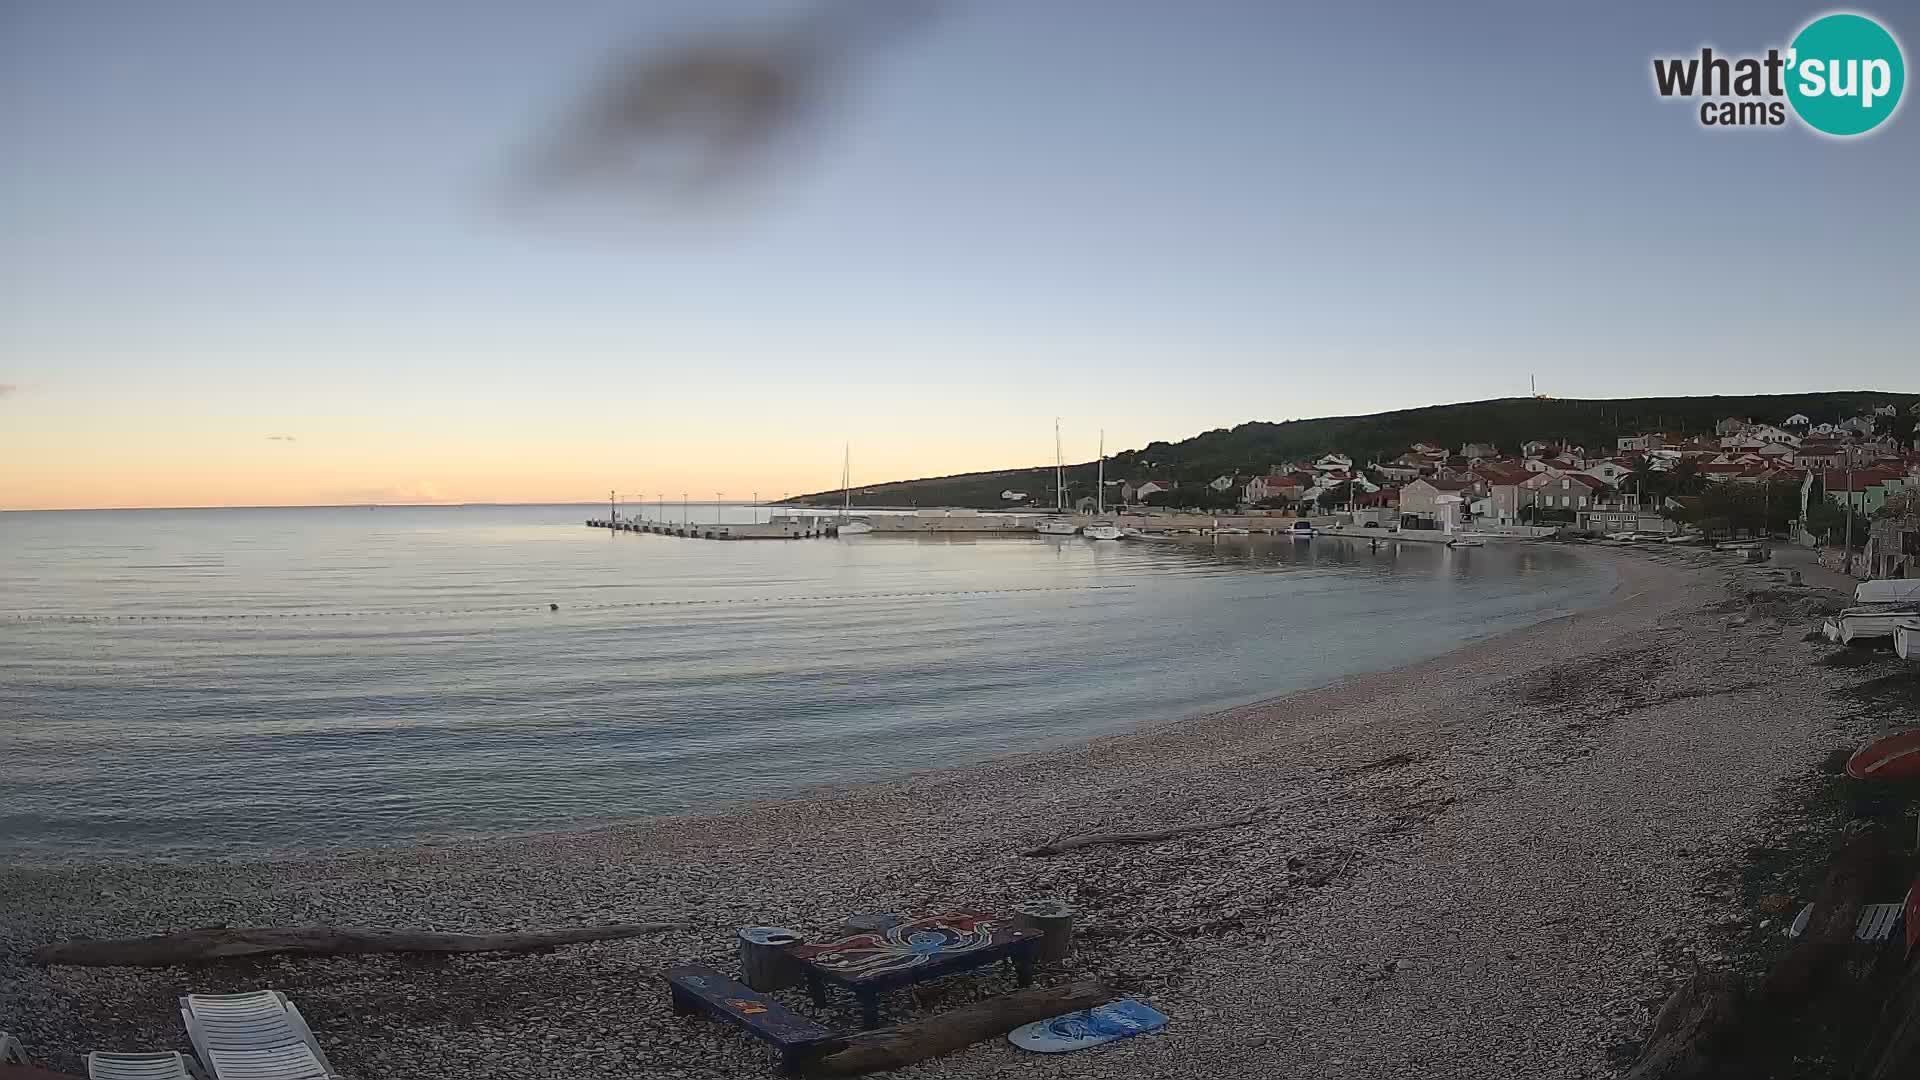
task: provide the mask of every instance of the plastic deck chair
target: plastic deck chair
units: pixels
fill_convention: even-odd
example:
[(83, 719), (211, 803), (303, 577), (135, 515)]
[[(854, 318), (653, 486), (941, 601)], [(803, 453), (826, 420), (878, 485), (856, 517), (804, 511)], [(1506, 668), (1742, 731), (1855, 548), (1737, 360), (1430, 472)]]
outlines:
[(278, 991), (262, 991), (231, 995), (188, 995), (180, 999), (181, 1013), (194, 1047), (215, 1080), (334, 1080), (334, 1072), (300, 1012)]
[[(1862, 905), (1855, 927), (1855, 940), (1866, 943), (1885, 941), (1890, 937), (1895, 927), (1901, 924), (1903, 905), (1899, 903)], [(1789, 938), (1798, 938), (1804, 933), (1813, 907), (1809, 904), (1800, 910), (1789, 929)]]
[(18, 1040), (4, 1031), (0, 1031), (0, 1064), (9, 1064), (30, 1065), (23, 1048)]
[(186, 1055), (176, 1052), (132, 1053), (110, 1053), (94, 1052), (87, 1055), (86, 1060), (89, 1080), (198, 1080), (197, 1062)]

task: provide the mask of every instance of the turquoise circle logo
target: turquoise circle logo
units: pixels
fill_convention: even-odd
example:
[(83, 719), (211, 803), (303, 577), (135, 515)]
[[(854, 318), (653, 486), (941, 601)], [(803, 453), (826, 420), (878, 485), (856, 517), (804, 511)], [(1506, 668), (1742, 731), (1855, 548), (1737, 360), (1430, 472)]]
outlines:
[(1893, 115), (1904, 88), (1904, 59), (1897, 40), (1875, 20), (1857, 14), (1840, 13), (1823, 16), (1804, 27), (1791, 43), (1787, 61), (1789, 73), (1787, 95), (1797, 116), (1816, 130), (1835, 136), (1853, 136), (1869, 132)]

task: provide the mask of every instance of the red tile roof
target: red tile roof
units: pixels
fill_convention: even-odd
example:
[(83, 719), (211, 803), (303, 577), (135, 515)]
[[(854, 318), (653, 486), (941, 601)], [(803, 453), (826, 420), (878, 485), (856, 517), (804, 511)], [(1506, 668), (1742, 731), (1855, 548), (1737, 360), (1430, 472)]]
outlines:
[[(1853, 491), (1859, 491), (1884, 481), (1904, 479), (1905, 473), (1897, 469), (1872, 467), (1852, 470)], [(1828, 469), (1823, 471), (1822, 482), (1828, 491), (1848, 491), (1848, 471), (1841, 469)]]

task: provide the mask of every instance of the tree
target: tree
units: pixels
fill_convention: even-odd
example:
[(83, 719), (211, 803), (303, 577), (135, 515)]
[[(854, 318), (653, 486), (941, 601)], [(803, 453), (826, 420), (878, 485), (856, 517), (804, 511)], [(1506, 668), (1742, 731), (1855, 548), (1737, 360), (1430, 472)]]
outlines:
[(1701, 473), (1696, 462), (1691, 459), (1682, 459), (1667, 471), (1666, 484), (1667, 494), (1678, 496), (1689, 496), (1701, 494), (1706, 489), (1708, 482)]
[(1631, 470), (1622, 480), (1622, 485), (1635, 493), (1638, 504), (1644, 508), (1649, 497), (1658, 497), (1661, 493), (1661, 486), (1664, 480), (1664, 473), (1655, 469), (1651, 458), (1643, 457), (1635, 462)]
[(1881, 414), (1875, 417), (1875, 433), (1892, 441), (1896, 447), (1903, 450), (1914, 447), (1917, 419), (1910, 411), (1897, 409), (1891, 415)]
[(1352, 489), (1351, 482), (1344, 482), (1322, 490), (1316, 500), (1322, 511), (1344, 505), (1348, 502)]
[[(1842, 543), (1847, 531), (1846, 520), (1851, 508), (1845, 508), (1829, 499), (1822, 497), (1810, 502), (1805, 527), (1807, 531), (1827, 544)], [(1853, 509), (1852, 537), (1854, 550), (1859, 550), (1864, 548), (1870, 525), (1869, 518)]]

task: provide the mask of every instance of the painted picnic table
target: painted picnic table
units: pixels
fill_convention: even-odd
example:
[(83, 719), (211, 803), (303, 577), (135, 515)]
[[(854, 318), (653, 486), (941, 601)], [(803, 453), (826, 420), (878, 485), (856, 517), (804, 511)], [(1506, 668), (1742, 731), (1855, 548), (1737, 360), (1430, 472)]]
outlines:
[(880, 998), (886, 991), (1006, 960), (1013, 961), (1020, 986), (1030, 985), (1041, 931), (1014, 926), (1010, 920), (979, 912), (961, 911), (922, 916), (883, 930), (859, 933), (834, 941), (793, 947), (789, 952), (806, 973), (810, 993), (816, 1006), (826, 1005), (826, 985), (830, 983), (850, 990), (861, 1001), (864, 1028), (878, 1027)]

